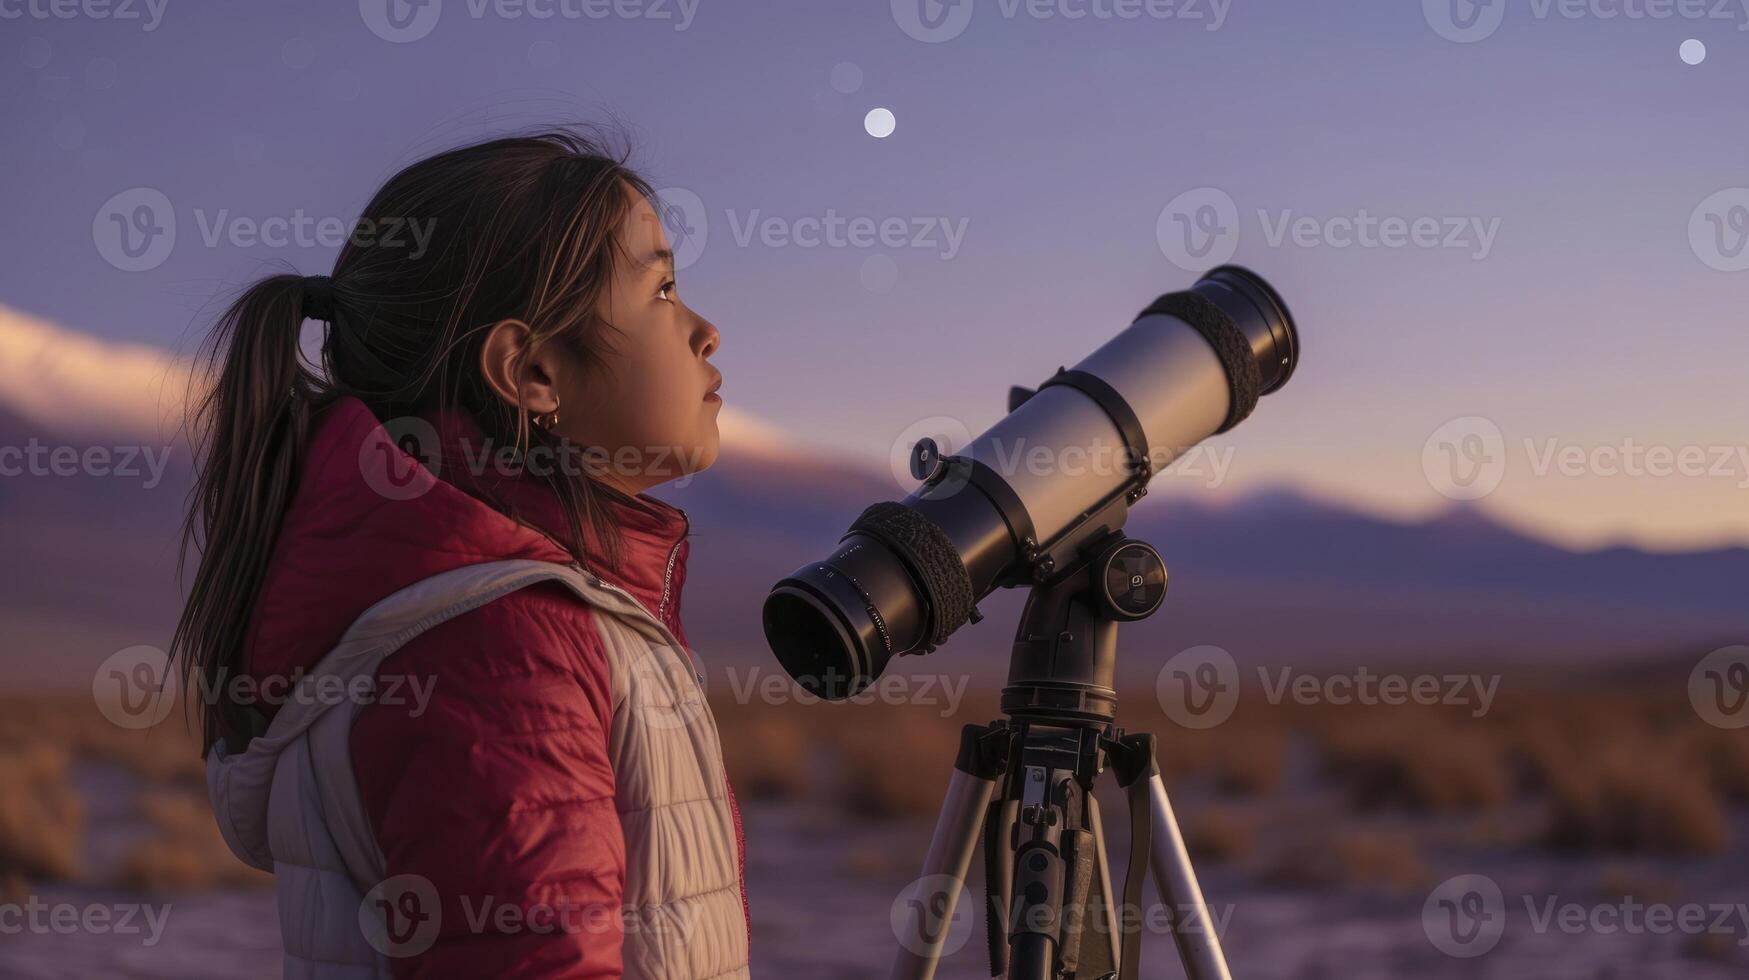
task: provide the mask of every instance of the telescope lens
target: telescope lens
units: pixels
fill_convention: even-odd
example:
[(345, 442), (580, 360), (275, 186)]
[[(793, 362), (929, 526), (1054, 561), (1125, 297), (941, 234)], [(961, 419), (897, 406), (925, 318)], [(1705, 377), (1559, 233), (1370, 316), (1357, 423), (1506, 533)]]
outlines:
[(768, 643), (786, 672), (807, 691), (828, 700), (842, 700), (858, 694), (882, 674), (894, 652), (912, 649), (920, 640), (924, 622), (917, 585), (898, 558), (885, 546), (852, 532), (826, 561), (808, 564), (777, 584), (763, 605), (762, 620)]
[(865, 666), (858, 666), (858, 646), (833, 614), (817, 599), (795, 586), (781, 587), (768, 596), (763, 608), (763, 619), (769, 644), (784, 670), (806, 691), (829, 700), (840, 700), (856, 693), (851, 679), (868, 674)]
[(1298, 347), (1297, 331), (1290, 313), (1277, 292), (1261, 277), (1241, 266), (1225, 265), (1210, 271), (1192, 287), (1192, 291), (1214, 302), (1231, 317), (1248, 341), (1259, 369), (1260, 381), (1259, 395), (1271, 393), (1285, 384), (1297, 365)]

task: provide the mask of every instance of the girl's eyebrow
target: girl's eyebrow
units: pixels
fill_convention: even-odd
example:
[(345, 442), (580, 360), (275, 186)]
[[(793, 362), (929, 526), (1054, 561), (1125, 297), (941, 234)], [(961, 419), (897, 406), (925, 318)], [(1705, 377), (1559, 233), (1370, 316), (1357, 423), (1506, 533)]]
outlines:
[(654, 270), (661, 271), (671, 269), (674, 263), (674, 255), (671, 250), (664, 248), (659, 248), (654, 250), (645, 257), (644, 264)]

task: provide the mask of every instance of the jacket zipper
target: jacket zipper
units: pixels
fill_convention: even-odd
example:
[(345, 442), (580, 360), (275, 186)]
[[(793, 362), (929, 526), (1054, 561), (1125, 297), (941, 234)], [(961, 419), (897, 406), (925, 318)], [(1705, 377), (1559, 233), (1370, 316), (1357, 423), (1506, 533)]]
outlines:
[(682, 539), (671, 546), (665, 567), (663, 589), (658, 611), (658, 618), (666, 625), (666, 610), (671, 594), (671, 584), (672, 574)]
[[(671, 546), (665, 567), (662, 594), (659, 605), (657, 618), (664, 627), (668, 627), (667, 610), (671, 595), (672, 575), (680, 547), (687, 537), (684, 529), (681, 537)], [(696, 678), (702, 689), (706, 682), (702, 666), (694, 652), (683, 644), (695, 671)], [(689, 519), (686, 526), (689, 530)]]

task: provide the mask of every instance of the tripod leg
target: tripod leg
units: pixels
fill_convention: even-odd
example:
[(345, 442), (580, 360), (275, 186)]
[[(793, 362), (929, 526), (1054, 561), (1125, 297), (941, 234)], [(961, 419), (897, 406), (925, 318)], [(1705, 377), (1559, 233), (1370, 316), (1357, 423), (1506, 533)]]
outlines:
[(1110, 950), (1110, 962), (1114, 967), (1121, 962), (1121, 935), (1116, 917), (1116, 906), (1112, 889), (1109, 864), (1103, 828), (1103, 821), (1097, 799), (1089, 796), (1092, 829), (1094, 836), (1096, 860), (1095, 870), (1102, 902), (1102, 913), (1105, 919), (1105, 930)]
[(959, 759), (953, 772), (923, 868), (912, 895), (907, 896), (899, 950), (890, 974), (891, 980), (933, 980), (951, 922), (996, 786), (997, 774), (983, 775), (988, 771), (978, 757), (977, 741), (988, 731), (980, 726), (965, 726)]
[(1201, 891), (1161, 776), (1156, 772), (1150, 778), (1151, 809), (1153, 828), (1153, 842), (1150, 861), (1161, 900), (1172, 914), (1174, 939), (1189, 980), (1231, 980), (1219, 937)]

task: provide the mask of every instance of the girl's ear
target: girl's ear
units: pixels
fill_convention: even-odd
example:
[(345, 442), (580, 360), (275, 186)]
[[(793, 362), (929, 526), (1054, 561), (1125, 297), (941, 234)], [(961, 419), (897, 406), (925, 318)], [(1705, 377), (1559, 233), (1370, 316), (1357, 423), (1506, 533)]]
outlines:
[(482, 345), (480, 369), (486, 382), (499, 397), (512, 406), (537, 415), (548, 413), (559, 409), (559, 397), (552, 365), (542, 358), (541, 351), (529, 349), (532, 333), (526, 322), (507, 318), (491, 326)]

